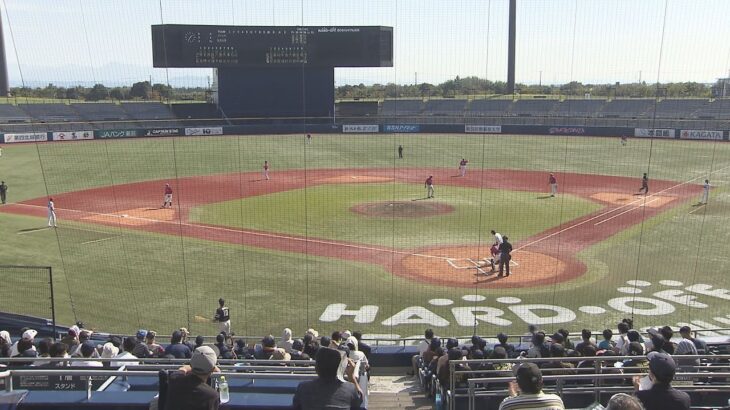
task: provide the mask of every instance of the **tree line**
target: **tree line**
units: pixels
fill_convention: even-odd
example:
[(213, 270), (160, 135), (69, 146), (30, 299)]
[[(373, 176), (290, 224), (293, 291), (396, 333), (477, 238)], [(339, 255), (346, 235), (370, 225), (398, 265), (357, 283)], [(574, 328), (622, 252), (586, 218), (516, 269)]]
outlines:
[(44, 87), (11, 87), (10, 92), (12, 97), (24, 97), (48, 99), (59, 99), (91, 101), (118, 100), (122, 101), (131, 100), (205, 100), (208, 90), (202, 87), (174, 87), (159, 83), (152, 84), (148, 81), (135, 82), (130, 86), (108, 87), (102, 84), (96, 84), (91, 87), (78, 86), (70, 87), (57, 86), (51, 83)]

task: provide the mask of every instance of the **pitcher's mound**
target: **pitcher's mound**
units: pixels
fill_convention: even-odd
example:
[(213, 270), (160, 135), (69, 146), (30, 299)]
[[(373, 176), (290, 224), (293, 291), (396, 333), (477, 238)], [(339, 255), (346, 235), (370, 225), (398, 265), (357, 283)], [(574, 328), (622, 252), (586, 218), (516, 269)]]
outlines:
[(438, 202), (424, 201), (385, 201), (379, 202), (360, 204), (350, 208), (351, 211), (363, 215), (377, 217), (388, 217), (413, 218), (433, 216), (452, 212), (454, 208), (447, 204)]

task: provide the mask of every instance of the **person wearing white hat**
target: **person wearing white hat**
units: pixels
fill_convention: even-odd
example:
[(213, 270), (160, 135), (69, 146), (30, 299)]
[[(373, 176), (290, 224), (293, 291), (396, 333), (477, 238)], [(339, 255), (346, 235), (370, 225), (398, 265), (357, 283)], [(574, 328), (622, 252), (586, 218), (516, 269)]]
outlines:
[[(33, 329), (26, 329), (22, 334), (21, 340), (30, 341), (32, 344), (37, 333), (37, 331)], [(13, 357), (19, 354), (18, 345), (18, 340), (10, 347), (10, 356), (8, 357)], [(36, 350), (35, 346), (33, 346), (28, 350)]]
[(219, 394), (214, 388), (207, 384), (208, 379), (213, 372), (221, 372), (217, 366), (217, 356), (214, 350), (208, 346), (201, 346), (195, 350), (189, 364), (181, 367), (177, 373), (170, 375), (164, 409), (218, 409), (220, 402)]

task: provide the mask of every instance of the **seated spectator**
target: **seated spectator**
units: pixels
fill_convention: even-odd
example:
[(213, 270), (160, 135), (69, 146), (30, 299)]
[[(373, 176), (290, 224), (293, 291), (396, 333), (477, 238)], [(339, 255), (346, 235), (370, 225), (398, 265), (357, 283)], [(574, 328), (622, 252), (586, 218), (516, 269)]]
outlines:
[[(354, 375), (355, 366), (352, 361), (344, 357), (340, 351), (322, 346), (317, 352), (315, 368), (318, 376), (316, 380), (302, 382), (298, 386), (293, 399), (293, 409), (356, 409), (361, 407), (363, 397), (363, 393)], [(343, 360), (347, 360), (346, 372), (349, 382), (344, 382), (337, 378), (339, 366)]]
[(9, 353), (9, 357), (16, 357), (19, 353), (19, 349), (18, 344), (23, 341), (29, 342), (29, 347), (26, 347), (26, 350), (29, 349), (35, 352), (34, 339), (37, 334), (37, 330), (27, 328), (23, 328), (26, 329), (22, 331), (22, 335), (20, 340), (16, 341), (15, 343), (11, 345)]
[[(330, 346), (332, 343), (332, 341), (330, 337), (326, 336), (322, 336), (319, 341), (319, 347), (317, 350), (322, 347), (330, 347)], [(316, 353), (315, 356), (316, 358)]]
[(181, 343), (185, 345), (190, 349), (192, 355), (192, 352), (196, 347), (194, 343), (189, 339), (190, 335), (190, 333), (187, 328), (183, 327), (182, 326), (179, 330), (182, 336), (182, 340)]
[(629, 395), (624, 393), (617, 393), (612, 396), (607, 404), (606, 410), (644, 410), (642, 405), (638, 398)]
[(80, 343), (79, 338), (80, 330), (78, 326), (74, 325), (69, 328), (67, 334), (60, 341), (68, 346), (69, 351), (75, 351)]
[(183, 334), (178, 329), (172, 333), (170, 345), (165, 348), (165, 355), (169, 355), (177, 359), (188, 359), (192, 357), (192, 352), (189, 347), (183, 344)]
[(649, 333), (650, 338), (651, 348), (647, 347), (647, 351), (654, 351), (662, 353), (668, 353), (664, 348), (666, 342), (662, 334), (657, 330), (652, 328), (652, 329), (647, 330), (648, 335)]
[(671, 339), (674, 333), (670, 326), (665, 326), (658, 330), (664, 338), (665, 342), (662, 348), (669, 354), (675, 354), (676, 347), (676, 343), (674, 343)]
[(619, 334), (614, 350), (617, 354), (621, 355), (625, 355), (627, 351), (629, 342), (627, 334), (630, 329), (627, 323), (622, 322), (617, 325)]
[(84, 360), (70, 362), (72, 367), (103, 367), (102, 363), (98, 361), (91, 360), (96, 352), (96, 348), (93, 342), (89, 340), (85, 340), (80, 346), (78, 350), (79, 350), (80, 357), (86, 359)]
[[(66, 358), (70, 357), (68, 354), (68, 346), (64, 343), (60, 342), (56, 342), (51, 345), (49, 349), (49, 354), (51, 358)], [(57, 362), (51, 362), (45, 367), (65, 367), (69, 365), (69, 363), (65, 361), (59, 361)]]
[(575, 350), (575, 346), (569, 337), (569, 331), (563, 328), (560, 328), (557, 333), (561, 334), (563, 336), (564, 342), (562, 343), (566, 351), (571, 350)]
[(576, 345), (575, 350), (579, 352), (581, 355), (586, 356), (583, 349), (588, 346), (593, 346), (595, 349), (596, 347), (595, 343), (592, 340), (592, 332), (588, 329), (583, 329), (581, 332), (582, 341)]
[(702, 355), (707, 353), (707, 345), (705, 341), (692, 337), (691, 334), (692, 332), (690, 326), (682, 326), (679, 331), (682, 338), (689, 340), (694, 344), (698, 353)]
[(156, 338), (156, 332), (151, 330), (146, 333), (145, 342), (149, 351), (151, 352), (153, 357), (160, 357), (164, 356), (164, 349), (161, 345), (157, 343)]
[(286, 328), (284, 329), (283, 329), (281, 341), (280, 340), (279, 347), (282, 348), (286, 353), (291, 353), (292, 345), (293, 344), (292, 333), (291, 329), (287, 328)]
[[(137, 342), (134, 338), (130, 337), (126, 337), (123, 341), (122, 345), (123, 351), (115, 356), (116, 359), (136, 359), (138, 358), (131, 353), (135, 348)], [(139, 362), (133, 361), (121, 361), (117, 362), (111, 362), (111, 367), (131, 366), (135, 366), (139, 365)]]
[(291, 360), (311, 360), (311, 357), (307, 354), (303, 352), (304, 348), (304, 342), (300, 339), (294, 339), (292, 346), (292, 350), (290, 354), (291, 356)]
[(514, 372), (516, 379), (516, 384), (512, 381), (509, 386), (509, 397), (505, 398), (500, 405), (499, 410), (511, 410), (536, 408), (548, 410), (560, 410), (564, 409), (564, 404), (559, 396), (552, 394), (546, 394), (542, 391), (543, 383), (542, 374), (539, 368), (535, 363), (525, 362), (515, 368)]
[(336, 349), (339, 347), (342, 341), (342, 336), (340, 332), (338, 331), (334, 331), (331, 336), (330, 341), (329, 347)]
[(425, 330), (424, 335), (424, 339), (420, 341), (417, 346), (417, 354), (411, 357), (412, 371), (408, 372), (407, 375), (412, 376), (418, 374), (418, 361), (428, 349), (431, 341), (434, 336), (433, 330), (429, 328)]
[(424, 366), (427, 367), (435, 360), (439, 358), (438, 351), (441, 347), (441, 341), (438, 337), (434, 336), (431, 340), (428, 351), (424, 352), (422, 357)]
[[(619, 362), (613, 357), (617, 355), (613, 351), (607, 350), (602, 353), (604, 354), (598, 355), (604, 359), (601, 363), (599, 374), (609, 374), (622, 375), (624, 371), (620, 368), (621, 364), (617, 365), (616, 363)], [(626, 379), (622, 378), (609, 378), (607, 379), (603, 379), (603, 385), (623, 385)]]
[(371, 348), (369, 345), (362, 341), (362, 333), (358, 331), (353, 331), (353, 335), (358, 341), (359, 346), (359, 350), (363, 352), (365, 356), (369, 358), (371, 353)]
[(152, 353), (148, 347), (146, 343), (147, 330), (139, 329), (136, 335), (136, 343), (135, 347), (132, 352), (133, 355), (138, 358), (148, 358), (152, 357)]
[(613, 333), (611, 329), (605, 329), (602, 333), (604, 340), (599, 343), (598, 346), (598, 350), (613, 350), (615, 346), (615, 342), (612, 340), (613, 336)]
[(550, 357), (549, 350), (549, 345), (545, 341), (545, 333), (541, 331), (534, 333), (532, 341), (532, 347), (528, 350), (527, 355), (528, 358)]
[(695, 372), (699, 371), (700, 362), (700, 358), (684, 358), (681, 356), (692, 355), (698, 355), (696, 347), (690, 340), (682, 339), (677, 345), (675, 352), (673, 356), (679, 368), (679, 372)]
[[(226, 338), (225, 333), (219, 333), (216, 337), (216, 343), (213, 345), (217, 348), (218, 352), (218, 359), (233, 359), (233, 354), (226, 343), (225, 344)], [(273, 340), (273, 337), (270, 338)]]
[[(444, 349), (444, 354), (440, 355), (436, 363), (435, 369), (435, 373), (440, 380), (444, 373), (448, 379), (448, 374), (449, 370), (448, 365), (449, 357), (448, 352), (454, 349), (458, 349), (458, 340), (453, 338), (449, 338)], [(443, 384), (444, 386), (448, 386), (448, 382), (447, 384)]]
[(250, 359), (254, 357), (250, 353), (245, 340), (241, 338), (238, 338), (235, 343), (234, 354), (237, 359)]
[(496, 336), (499, 342), (495, 347), (502, 347), (506, 353), (508, 358), (513, 358), (517, 356), (515, 348), (513, 344), (507, 344), (508, 338), (507, 334), (500, 333)]
[[(37, 352), (31, 340), (25, 339), (21, 339), (14, 345), (16, 349), (17, 353), (13, 358), (37, 358)], [(34, 361), (29, 361), (25, 362), (10, 362), (7, 367), (22, 367), (29, 366), (33, 365)]]
[[(450, 386), (450, 362), (460, 362), (464, 360), (463, 351), (457, 347), (448, 350), (446, 355), (443, 356), (444, 360), (439, 359), (439, 368), (437, 368), (437, 376), (441, 385), (445, 388), (452, 389), (457, 386)], [(455, 364), (454, 371), (469, 370), (469, 366), (465, 363), (461, 364)], [(458, 385), (466, 381), (466, 375), (460, 374), (454, 378), (455, 383)]]
[(319, 344), (310, 333), (306, 333), (303, 338), (304, 348), (303, 353), (308, 355), (311, 358), (316, 356), (317, 349), (319, 348)]
[(290, 360), (291, 356), (282, 349), (277, 347), (274, 337), (270, 335), (263, 338), (261, 344), (262, 348), (254, 353), (254, 357), (257, 359), (268, 360)]
[(178, 372), (171, 374), (169, 378), (165, 406), (163, 410), (196, 409), (215, 410), (219, 408), (220, 400), (218, 392), (206, 382), (213, 373), (218, 371), (216, 354), (210, 346), (201, 346), (195, 350), (190, 361), (190, 365), (186, 365), (180, 368)]
[(632, 359), (626, 360), (623, 363), (623, 369), (624, 373), (648, 373), (648, 362), (644, 353), (644, 348), (639, 341), (629, 343), (627, 355), (632, 357)]
[(565, 339), (564, 335), (558, 332), (557, 332), (550, 336), (550, 343), (553, 344), (559, 344), (565, 347)]
[(370, 367), (368, 360), (364, 353), (358, 350), (358, 345), (357, 341), (358, 340), (351, 336), (344, 341), (346, 345), (349, 350), (348, 354), (348, 358), (354, 362), (356, 366), (355, 376), (359, 378), (359, 375), (368, 371)]
[(594, 358), (596, 357), (597, 353), (597, 347), (594, 345), (588, 345), (583, 347), (583, 354), (582, 356), (586, 358), (577, 364), (576, 368), (595, 368), (595, 362)]
[(633, 380), (637, 396), (647, 410), (661, 410), (690, 409), (691, 402), (688, 394), (684, 392), (674, 389), (671, 385), (673, 379), (676, 371), (676, 364), (673, 358), (669, 355), (665, 353), (652, 352), (647, 355), (649, 362), (649, 372), (648, 376), (651, 386), (649, 389), (643, 390), (640, 385), (641, 381), (639, 376), (635, 376)]
[[(629, 345), (634, 342), (635, 342), (639, 343), (644, 351), (646, 351), (646, 347), (642, 340), (644, 340), (643, 339), (640, 334), (637, 330), (632, 329), (627, 332), (627, 337), (629, 341)], [(628, 347), (627, 349), (627, 354), (628, 352)]]
[[(38, 342), (37, 349), (37, 357), (42, 358), (50, 358), (50, 348), (54, 342), (51, 338), (46, 338)], [(33, 362), (33, 366), (47, 366), (50, 362), (47, 360), (37, 360)]]
[(193, 351), (199, 347), (203, 346), (205, 341), (204, 337), (202, 335), (198, 335), (195, 339), (194, 347)]
[(2, 330), (4, 331), (0, 331), (0, 357), (9, 357), (10, 353), (11, 341), (10, 337), (9, 332)]
[[(108, 342), (103, 345), (102, 349), (101, 358), (106, 358), (108, 359), (116, 357), (119, 353), (119, 349), (110, 342)], [(111, 362), (102, 362), (105, 367), (109, 367), (111, 366)]]
[(554, 358), (555, 360), (547, 362), (543, 362), (540, 367), (543, 369), (545, 374), (552, 375), (569, 375), (576, 374), (575, 369), (574, 371), (575, 366), (573, 363), (560, 360), (566, 357), (566, 352), (564, 347), (559, 344), (555, 343), (550, 346), (550, 357)]

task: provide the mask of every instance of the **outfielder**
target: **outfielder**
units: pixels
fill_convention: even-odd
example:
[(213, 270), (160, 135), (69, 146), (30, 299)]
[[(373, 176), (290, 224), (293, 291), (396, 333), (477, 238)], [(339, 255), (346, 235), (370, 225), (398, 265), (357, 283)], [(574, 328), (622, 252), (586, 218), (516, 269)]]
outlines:
[(49, 200), (47, 205), (48, 209), (48, 227), (57, 227), (57, 220), (55, 206), (52, 196)]
[(706, 179), (704, 184), (703, 187), (703, 192), (700, 199), (699, 204), (705, 205), (708, 201), (709, 195), (709, 193), (711, 186), (708, 179)]
[(467, 166), (467, 165), (469, 161), (462, 158), (459, 165), (459, 173), (461, 177), (465, 177)]
[(168, 206), (172, 209), (172, 205), (173, 191), (169, 183), (165, 183), (164, 191), (163, 204), (161, 208), (164, 208)]
[(553, 173), (550, 173), (549, 178), (549, 183), (551, 192), (550, 196), (553, 197), (557, 194), (558, 184), (557, 185), (557, 180)]
[(264, 164), (263, 165), (263, 169), (262, 173), (264, 178), (267, 180), (269, 180), (269, 172), (268, 174), (269, 166), (268, 161), (265, 160)]
[(424, 186), (427, 190), (427, 198), (433, 198), (434, 196), (433, 177), (431, 174), (426, 180)]

